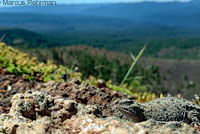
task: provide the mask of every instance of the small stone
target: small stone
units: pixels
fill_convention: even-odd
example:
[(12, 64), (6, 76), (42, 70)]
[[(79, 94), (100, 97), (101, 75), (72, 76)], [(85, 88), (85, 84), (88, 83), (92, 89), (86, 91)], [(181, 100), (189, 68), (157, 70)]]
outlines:
[(80, 82), (77, 78), (73, 78), (71, 81), (71, 82), (79, 85), (80, 83)]
[(103, 88), (107, 87), (105, 81), (102, 79), (98, 79), (97, 84), (98, 89), (99, 88)]
[(4, 87), (8, 87), (8, 86), (11, 82), (8, 80), (4, 82), (1, 86), (1, 87), (6, 88)]
[(8, 91), (11, 91), (12, 90), (12, 86), (8, 85), (7, 88)]

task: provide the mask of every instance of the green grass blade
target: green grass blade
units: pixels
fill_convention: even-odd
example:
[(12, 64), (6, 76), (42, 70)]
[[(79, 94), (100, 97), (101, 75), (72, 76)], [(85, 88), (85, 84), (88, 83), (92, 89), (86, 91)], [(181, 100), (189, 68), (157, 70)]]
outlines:
[(6, 35), (5, 33), (0, 39), (0, 41), (1, 43), (4, 39)]
[(122, 86), (128, 77), (135, 66), (137, 62), (143, 53), (146, 48), (146, 46), (145, 44), (143, 48), (142, 48), (137, 56), (133, 62), (131, 66), (125, 76), (120, 85), (121, 86)]
[(134, 55), (130, 52), (130, 56), (132, 57), (133, 61), (136, 59)]

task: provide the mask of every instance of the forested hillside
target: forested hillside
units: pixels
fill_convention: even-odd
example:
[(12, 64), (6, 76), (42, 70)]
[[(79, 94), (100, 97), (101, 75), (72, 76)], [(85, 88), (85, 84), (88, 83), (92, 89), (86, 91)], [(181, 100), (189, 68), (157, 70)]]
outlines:
[(91, 46), (97, 48), (103, 48), (109, 50), (118, 52), (122, 52), (128, 54), (131, 52), (136, 55), (143, 46), (145, 44), (147, 44), (147, 48), (143, 56), (149, 56), (159, 58), (185, 59), (200, 59), (200, 50), (199, 52), (200, 44), (200, 38), (161, 38), (151, 39), (145, 40), (147, 39), (142, 39), (122, 38), (124, 37), (119, 35), (117, 36), (112, 36), (106, 37), (104, 34), (100, 35), (96, 34), (92, 35), (70, 35), (63, 39), (58, 38), (40, 34), (22, 29), (0, 29), (0, 37), (5, 36), (3, 41), (12, 46), (19, 48), (27, 49), (36, 48), (47, 48), (63, 46), (80, 45), (84, 45)]

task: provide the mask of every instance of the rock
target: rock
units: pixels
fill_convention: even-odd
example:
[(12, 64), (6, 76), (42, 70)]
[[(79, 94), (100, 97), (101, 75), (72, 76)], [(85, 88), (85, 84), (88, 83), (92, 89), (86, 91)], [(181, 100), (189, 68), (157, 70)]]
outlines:
[(2, 126), (0, 129), (0, 133), (12, 134), (16, 134), (16, 131), (18, 127), (19, 126), (24, 123), (28, 123), (32, 121), (21, 116), (9, 114), (1, 114), (0, 117), (0, 126)]
[(192, 127), (184, 123), (170, 122), (166, 124), (159, 124), (152, 120), (149, 120), (144, 122), (138, 123), (134, 123), (123, 120), (111, 118), (101, 119), (96, 117), (92, 115), (85, 115), (79, 118), (75, 117), (70, 118), (72, 119), (66, 120), (63, 124), (63, 133), (72, 132), (72, 133), (89, 134), (100, 134), (98, 133), (105, 134), (154, 134), (194, 134), (199, 132)]
[(77, 78), (73, 78), (71, 81), (71, 82), (76, 84), (80, 84), (80, 82)]
[(59, 82), (57, 87), (52, 87), (51, 85), (45, 84), (42, 85), (40, 91), (44, 91), (46, 92), (52, 96), (60, 96), (66, 99), (68, 99), (75, 100), (75, 101), (84, 105), (96, 105), (100, 108), (102, 109), (102, 115), (103, 117), (110, 116), (114, 115), (116, 110), (114, 106), (116, 105), (116, 100), (121, 100), (119, 99), (127, 98), (127, 96), (121, 93), (116, 92), (111, 90), (107, 88), (97, 88), (93, 86), (89, 86), (86, 82), (84, 82), (77, 84), (72, 81), (73, 82), (68, 83), (66, 82), (60, 83)]
[(11, 82), (12, 81), (6, 80), (1, 86), (2, 87), (4, 87), (2, 88), (8, 87)]
[(98, 117), (102, 117), (102, 109), (101, 108), (94, 105), (86, 105), (88, 106), (79, 105), (78, 110), (78, 111), (77, 115), (80, 116), (87, 114), (92, 114)]
[(78, 103), (72, 100), (57, 99), (56, 101), (55, 99), (55, 105), (51, 108), (52, 114), (51, 112), (51, 117), (57, 122), (62, 122), (66, 120), (67, 119), (71, 118), (72, 115), (76, 115), (77, 111)]
[(45, 117), (41, 118), (37, 120), (30, 123), (24, 123), (19, 125), (16, 130), (16, 134), (42, 134), (49, 133), (48, 130), (48, 129), (53, 123), (49, 117)]
[[(50, 81), (47, 83), (43, 83), (40, 81), (36, 81), (36, 80), (31, 82), (19, 76), (17, 76), (10, 74), (2, 73), (1, 75), (1, 69), (0, 71), (0, 93), (2, 97), (3, 95), (3, 99), (0, 99), (0, 107), (3, 107), (3, 109), (0, 109), (0, 113), (8, 113), (11, 106), (11, 97), (17, 93), (24, 93), (28, 90), (37, 91), (41, 91), (52, 96), (52, 97), (56, 97), (60, 96), (62, 98), (73, 100), (79, 103), (86, 105), (96, 105), (102, 109), (103, 110), (102, 115), (103, 117), (107, 116), (114, 115), (115, 108), (113, 106), (115, 101), (120, 99), (127, 98), (127, 96), (121, 93), (114, 92), (107, 88), (97, 88), (93, 86), (89, 86), (88, 84), (84, 82), (80, 83), (81, 82), (76, 79), (74, 79), (70, 82), (60, 82)], [(1, 85), (5, 83), (5, 82), (10, 84), (8, 85), (12, 87), (13, 88), (9, 91), (8, 92), (7, 87), (2, 87)], [(8, 82), (5, 81), (10, 81)]]
[(38, 92), (40, 91), (33, 92), (29, 90), (25, 94), (19, 93), (13, 96), (11, 102), (12, 102), (12, 106), (9, 113), (7, 114), (1, 114), (0, 117), (0, 132), (4, 132), (10, 134), (24, 134), (33, 133), (38, 134), (49, 133), (54, 131), (58, 131), (62, 132), (57, 128), (61, 128), (63, 122), (69, 119), (73, 116), (75, 116), (78, 118), (84, 115), (89, 114), (94, 114), (94, 116), (100, 114), (101, 112), (96, 106), (92, 106), (90, 105), (84, 106), (72, 100), (66, 100), (60, 97), (53, 97), (43, 92)]
[(102, 79), (98, 79), (97, 83), (97, 87), (100, 88), (106, 88), (107, 87), (105, 81)]
[[(1, 96), (0, 103), (0, 107), (3, 107), (3, 109), (0, 109), (0, 114), (3, 113), (8, 113), (11, 105), (11, 103), (10, 101), (13, 95), (17, 93), (24, 93), (25, 91), (30, 89), (34, 87), (35, 83), (34, 85), (35, 82), (30, 82), (23, 78), (19, 76), (16, 76), (12, 74), (7, 74), (7, 72), (6, 71), (2, 69), (2, 71), (0, 68), (0, 92)], [(41, 82), (36, 82), (39, 83)]]
[[(193, 127), (184, 123), (174, 122), (169, 122), (164, 124), (150, 120), (144, 121), (146, 122), (135, 123), (119, 118), (117, 108), (119, 101), (130, 97), (124, 94), (113, 91), (105, 87), (101, 88), (97, 88), (89, 85), (85, 82), (81, 83), (77, 79), (70, 82), (58, 82), (52, 81), (45, 83), (36, 80), (31, 82), (21, 77), (6, 73), (6, 70), (0, 68), (0, 118), (0, 133), (9, 134), (42, 134), (44, 133), (49, 134), (53, 133), (60, 134), (66, 133), (67, 134), (74, 134), (78, 133), (87, 134), (97, 134), (101, 133), (106, 134), (108, 133), (113, 134), (147, 134), (156, 134), (161, 133), (178, 134), (199, 133), (199, 126), (195, 126)], [(8, 91), (8, 86), (12, 87)]]
[(12, 105), (10, 112), (11, 114), (15, 114), (20, 115), (26, 118), (33, 119), (31, 120), (36, 120), (36, 116), (42, 115), (40, 116), (50, 115), (49, 107), (53, 106), (54, 100), (48, 95), (46, 95), (41, 92), (35, 92), (33, 93), (30, 91), (23, 94), (19, 93), (13, 96), (12, 101), (11, 99)]

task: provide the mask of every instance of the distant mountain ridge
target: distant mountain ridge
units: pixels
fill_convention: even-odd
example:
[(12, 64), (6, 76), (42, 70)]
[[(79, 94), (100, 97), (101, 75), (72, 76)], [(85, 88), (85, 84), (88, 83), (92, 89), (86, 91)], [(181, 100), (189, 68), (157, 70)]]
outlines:
[[(194, 0), (190, 2), (169, 2), (161, 3), (153, 2), (131, 3), (103, 4), (90, 4), (68, 5), (47, 6), (23, 7), (16, 7), (0, 8), (0, 28), (12, 28), (27, 29), (48, 37), (51, 36), (57, 39), (52, 42), (48, 40), (42, 41), (43, 45), (44, 46), (51, 44), (50, 46), (61, 46), (78, 45), (82, 44), (100, 48), (104, 48), (115, 51), (126, 52), (131, 50), (137, 52), (139, 46), (141, 47), (146, 41), (156, 47), (163, 46), (167, 46), (166, 49), (173, 45), (180, 46), (199, 46), (200, 28), (199, 24), (200, 20), (200, 0)], [(36, 37), (37, 42), (31, 45), (35, 47), (36, 44), (42, 40)], [(56, 42), (58, 38), (59, 43)]]
[(194, 0), (190, 2), (164, 2), (160, 3), (156, 2), (151, 2), (131, 3), (127, 3), (105, 4), (79, 4), (65, 5), (49, 6), (43, 7), (45, 6), (34, 6), (30, 7), (26, 6), (22, 7), (14, 7), (0, 8), (0, 13), (14, 13), (16, 14), (21, 13), (32, 14), (55, 15), (61, 15), (65, 16), (66, 15), (75, 15), (84, 17), (85, 16), (105, 18), (121, 19), (125, 20), (129, 20), (145, 25), (158, 25), (172, 27), (180, 27), (182, 28), (200, 30), (200, 28), (198, 24), (200, 20), (200, 1)]

